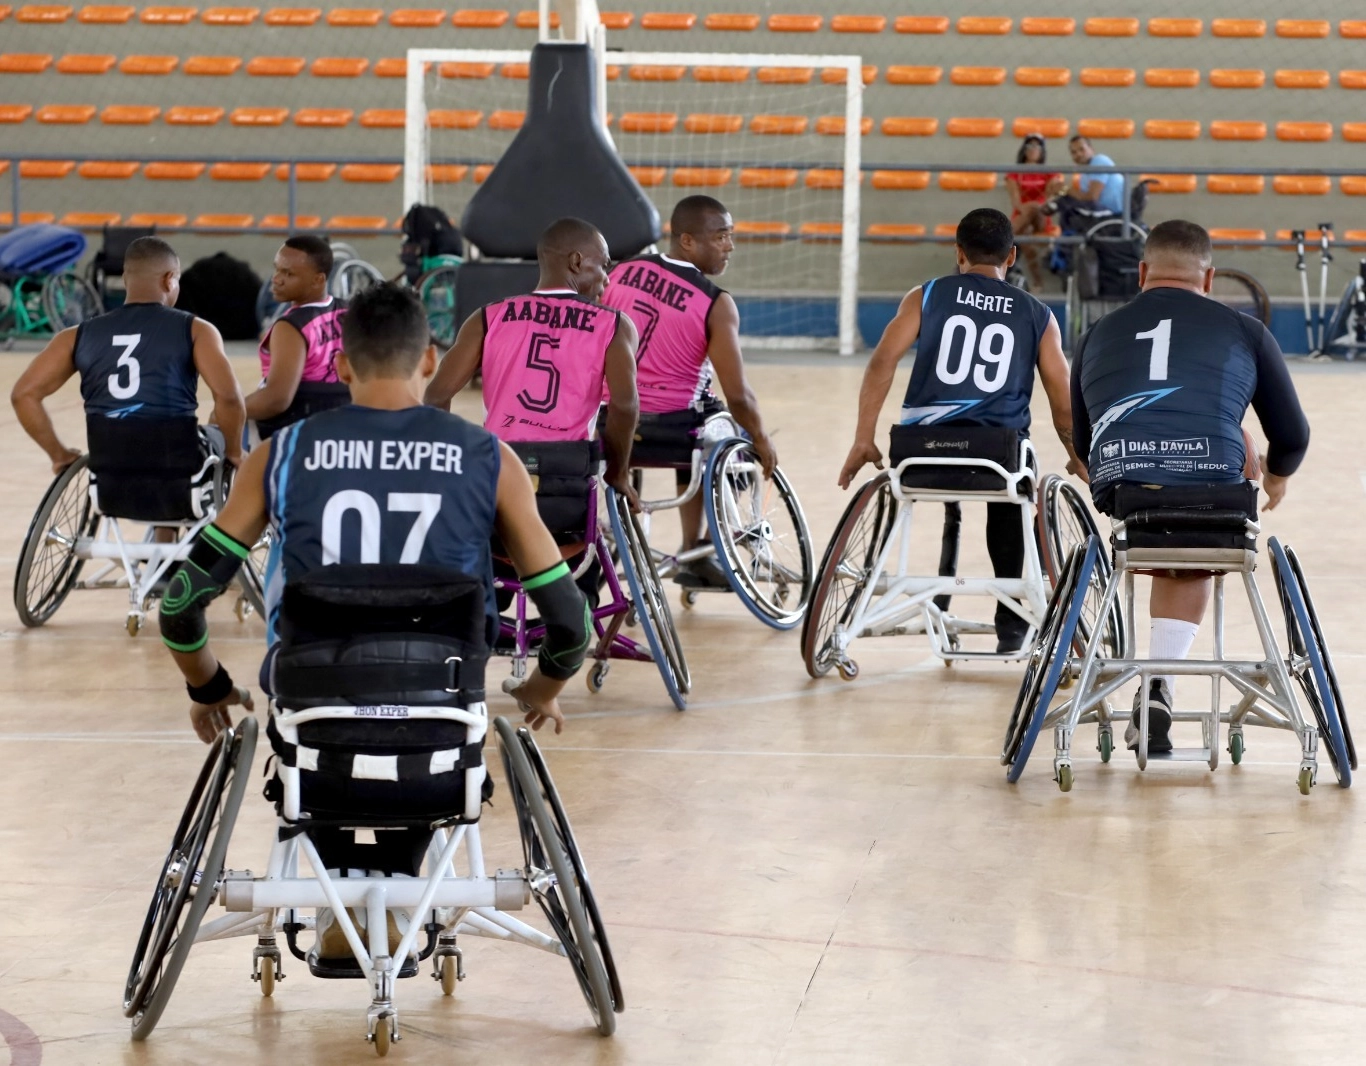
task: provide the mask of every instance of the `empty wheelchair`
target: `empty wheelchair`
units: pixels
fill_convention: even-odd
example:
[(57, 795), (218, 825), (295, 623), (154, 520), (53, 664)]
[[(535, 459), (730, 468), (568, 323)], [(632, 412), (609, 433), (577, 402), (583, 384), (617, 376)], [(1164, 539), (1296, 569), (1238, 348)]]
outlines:
[[(269, 667), (273, 695), (267, 731), (277, 767), (265, 790), (280, 816), (264, 875), (224, 869), (226, 853), (251, 770), (258, 726), (250, 716), (216, 738), (172, 839), (130, 967), (123, 1003), (136, 1041), (149, 1037), (164, 1012), (194, 943), (238, 936), (254, 937), (250, 974), (266, 997), (284, 976), (281, 944), (319, 977), (363, 981), (367, 987), (366, 1037), (382, 1056), (399, 1037), (396, 981), (416, 975), (425, 960), (446, 996), (465, 975), (460, 935), (479, 936), (532, 946), (567, 959), (600, 1035), (610, 1035), (624, 1003), (605, 929), (574, 836), (547, 767), (529, 731), (493, 720), (523, 849), (519, 867), (487, 872), (481, 847), (479, 817), (493, 790), (483, 757), (489, 721), (483, 695), (487, 624), (482, 581), (451, 571), (427, 566), (329, 566), (285, 588), (280, 617), (281, 642)], [(549, 934), (512, 916), (534, 899), (544, 913)], [(299, 947), (299, 934), (312, 928), (316, 937), (310, 951)], [(216, 904), (226, 913), (205, 923), (206, 913)]]
[[(126, 588), (129, 600), (126, 626), (131, 636), (140, 631), (151, 603), (159, 596), (170, 568), (187, 555), (193, 538), (213, 519), (227, 492), (227, 467), (193, 418), (158, 421), (91, 417), (87, 419), (88, 454), (81, 456), (54, 479), (43, 497), (26, 534), (15, 577), (13, 602), (24, 626), (37, 627), (49, 621), (74, 589)], [(261, 611), (263, 597), (258, 570), (244, 567), (239, 577), (239, 617), (245, 617), (248, 608)], [(160, 539), (162, 530), (173, 530), (174, 540)], [(144, 528), (125, 531), (125, 522)]]
[[(587, 685), (592, 692), (600, 692), (614, 659), (655, 663), (675, 709), (684, 710), (692, 679), (640, 521), (625, 499), (609, 488), (600, 496), (602, 462), (597, 441), (575, 442), (515, 442), (511, 444), (534, 479), (540, 516), (574, 566), (574, 577), (591, 601), (596, 642), (586, 669)], [(528, 617), (528, 598), (509, 564), (496, 565), (495, 586), (509, 602), (501, 624), (499, 648), (512, 655), (514, 680), (525, 676), (527, 659), (544, 636), (545, 625)], [(621, 632), (628, 623), (643, 630), (645, 646)], [(600, 503), (605, 497), (606, 521), (600, 517)]]
[[(1318, 617), (1295, 553), (1272, 537), (1267, 546), (1288, 637), (1284, 652), (1279, 647), (1254, 577), (1257, 558), (1256, 486), (1249, 484), (1152, 489), (1121, 484), (1116, 491), (1112, 532), (1113, 568), (1107, 579), (1100, 617), (1121, 606), (1125, 619), (1125, 638), (1119, 655), (1107, 644), (1103, 627), (1094, 627), (1077, 648), (1091, 583), (1106, 561), (1099, 536), (1075, 547), (1056, 586), (1013, 709), (1002, 754), (1009, 782), (1018, 781), (1041, 731), (1052, 730), (1055, 748), (1054, 777), (1062, 791), (1070, 791), (1074, 780), (1072, 744), (1078, 726), (1094, 722), (1101, 762), (1110, 761), (1117, 721), (1122, 728), (1132, 715), (1130, 705), (1112, 706), (1112, 698), (1138, 680), (1141, 687), (1136, 756), (1140, 770), (1153, 758), (1205, 762), (1212, 771), (1219, 765), (1222, 734), (1232, 763), (1239, 764), (1246, 749), (1245, 727), (1259, 725), (1293, 732), (1300, 750), (1296, 785), (1307, 795), (1316, 781), (1320, 743), (1325, 744), (1339, 785), (1349, 787), (1356, 756), (1337, 678)], [(1169, 661), (1137, 658), (1134, 644), (1134, 576), (1155, 571), (1195, 571), (1213, 575), (1213, 657)], [(1163, 675), (1210, 678), (1209, 706), (1197, 710), (1172, 710), (1173, 723), (1199, 723), (1202, 744), (1155, 757), (1147, 751), (1150, 679)], [(1241, 574), (1261, 647), (1250, 659), (1229, 658), (1225, 644), (1225, 578)], [(1223, 683), (1232, 688), (1235, 701), (1225, 708), (1220, 702)], [(1070, 695), (1055, 707), (1054, 696), (1066, 685)], [(1306, 717), (1296, 689), (1308, 704), (1312, 717)]]
[(706, 417), (692, 410), (674, 413), (641, 415), (631, 459), (636, 489), (640, 491), (643, 470), (660, 468), (689, 472), (689, 483), (675, 497), (640, 503), (644, 516), (683, 505), (702, 492), (709, 539), (692, 549), (672, 554), (653, 550), (660, 576), (667, 580), (691, 562), (713, 555), (726, 577), (728, 588), (686, 587), (681, 598), (685, 607), (692, 607), (700, 593), (732, 591), (757, 619), (778, 630), (792, 629), (800, 622), (813, 586), (813, 550), (804, 512), (793, 487), (780, 468), (767, 480), (753, 448), (729, 415), (723, 412)]

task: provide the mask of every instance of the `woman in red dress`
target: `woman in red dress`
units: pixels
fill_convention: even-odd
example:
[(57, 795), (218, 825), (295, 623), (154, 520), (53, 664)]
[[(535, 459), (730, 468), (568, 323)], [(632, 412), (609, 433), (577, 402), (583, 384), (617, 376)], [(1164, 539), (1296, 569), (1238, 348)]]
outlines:
[[(1058, 231), (1050, 218), (1042, 213), (1041, 208), (1048, 197), (1047, 188), (1060, 175), (1040, 172), (1011, 172), (1006, 175), (1006, 183), (1011, 202), (1013, 230), (1018, 235), (1055, 235)], [(1046, 142), (1041, 134), (1030, 134), (1025, 137), (1017, 155), (1017, 164), (1042, 165), (1046, 164)], [(1042, 288), (1041, 245), (1027, 244), (1021, 248), (1032, 286), (1036, 292)]]

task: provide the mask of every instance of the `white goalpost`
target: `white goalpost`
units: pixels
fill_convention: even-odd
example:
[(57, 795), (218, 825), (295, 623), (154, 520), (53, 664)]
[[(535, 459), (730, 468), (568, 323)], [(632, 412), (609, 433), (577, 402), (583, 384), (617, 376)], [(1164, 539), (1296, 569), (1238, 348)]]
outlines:
[[(599, 122), (665, 220), (675, 200), (695, 191), (717, 196), (730, 208), (737, 225), (737, 252), (721, 284), (737, 295), (745, 343), (753, 347), (833, 348), (848, 356), (857, 349), (863, 65), (859, 56), (696, 52), (604, 52), (604, 29), (591, 17), (591, 27), (580, 24), (578, 37), (593, 40)], [(526, 107), (528, 51), (469, 49), (410, 49), (407, 54), (404, 209), (420, 202), (440, 206), (457, 221), (465, 204), (515, 135)], [(547, 22), (548, 0), (542, 0), (542, 26)]]

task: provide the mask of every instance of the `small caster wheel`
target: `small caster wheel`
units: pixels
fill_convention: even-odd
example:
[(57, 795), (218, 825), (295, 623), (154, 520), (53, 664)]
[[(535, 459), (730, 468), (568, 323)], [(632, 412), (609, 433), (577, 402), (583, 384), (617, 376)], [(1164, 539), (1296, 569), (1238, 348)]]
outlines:
[(1075, 679), (1070, 669), (1065, 668), (1060, 678), (1058, 687), (1061, 692), (1069, 689), (1073, 686)]
[(130, 637), (136, 637), (142, 626), (142, 619), (139, 615), (131, 614), (127, 617), (126, 624), (126, 631)]
[(382, 1018), (374, 1033), (374, 1046), (378, 1057), (384, 1058), (388, 1055), (391, 1044), (391, 1036), (388, 1018)]
[(454, 993), (457, 985), (458, 976), (456, 960), (453, 956), (447, 956), (440, 959), (439, 964), (440, 983), (443, 996), (451, 997)]
[(597, 693), (602, 690), (610, 665), (606, 662), (598, 662), (591, 668), (586, 677), (586, 685), (590, 692)]
[(1302, 767), (1299, 772), (1297, 783), (1300, 793), (1304, 795), (1309, 795), (1314, 783), (1314, 772), (1312, 768), (1308, 767)]
[(234, 613), (236, 618), (239, 623), (244, 623), (254, 612), (253, 606), (249, 603), (245, 597), (239, 597), (234, 606)]
[(275, 965), (273, 960), (266, 958), (259, 974), (260, 991), (263, 998), (270, 998), (273, 994), (275, 983)]
[(1230, 733), (1228, 741), (1228, 750), (1231, 760), (1234, 765), (1240, 764), (1245, 750), (1244, 739), (1242, 733)]
[(851, 681), (857, 678), (859, 674), (859, 668), (856, 662), (851, 659), (843, 659), (836, 663), (837, 670), (842, 680), (847, 681)]
[(637, 612), (633, 605), (628, 611), (625, 620), (625, 624), (627, 627), (634, 628), (637, 626)]
[(1113, 733), (1108, 730), (1103, 730), (1099, 734), (1097, 747), (1101, 758), (1102, 763), (1109, 763), (1113, 752)]
[(1070, 764), (1062, 764), (1057, 769), (1056, 778), (1060, 791), (1066, 793), (1071, 791), (1074, 781), (1072, 768)]
[(684, 590), (681, 596), (681, 604), (685, 609), (689, 609), (693, 608), (697, 600), (697, 593), (691, 590)]

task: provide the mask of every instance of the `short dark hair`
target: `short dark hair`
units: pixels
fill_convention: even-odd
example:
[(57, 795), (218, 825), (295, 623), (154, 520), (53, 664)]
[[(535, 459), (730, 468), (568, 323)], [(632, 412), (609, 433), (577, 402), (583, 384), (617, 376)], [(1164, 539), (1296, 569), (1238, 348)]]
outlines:
[(124, 254), (124, 269), (136, 271), (140, 268), (167, 266), (179, 262), (179, 257), (170, 244), (163, 239), (153, 236), (144, 236), (133, 240), (128, 246)]
[(347, 359), (362, 377), (407, 378), (415, 371), (431, 337), (424, 306), (412, 290), (387, 282), (361, 291), (351, 301), (341, 320), (343, 349)]
[(1027, 158), (1027, 148), (1031, 142), (1036, 143), (1040, 150), (1040, 157), (1036, 165), (1042, 165), (1046, 163), (1047, 153), (1046, 142), (1043, 136), (1039, 134), (1028, 134), (1023, 140), (1017, 154), (1017, 164), (1029, 165)]
[(317, 272), (329, 277), (334, 264), (334, 256), (332, 248), (326, 239), (309, 234), (291, 236), (285, 240), (284, 246), (302, 252), (306, 255)]
[(1209, 233), (1199, 224), (1185, 220), (1175, 219), (1157, 223), (1148, 234), (1144, 249), (1144, 261), (1164, 255), (1198, 260), (1207, 269), (1213, 259), (1213, 248)]
[(1078, 134), (1072, 136), (1069, 141), (1069, 144), (1081, 142), (1089, 145), (1091, 143), (1089, 138), (1084, 135)]
[(980, 208), (970, 212), (961, 219), (956, 231), (956, 241), (971, 264), (1001, 265), (1006, 262), (1015, 243), (1013, 228), (1009, 218), (996, 209)]
[(539, 259), (551, 254), (568, 254), (575, 251), (584, 251), (601, 236), (599, 230), (592, 224), (580, 218), (570, 216), (559, 219), (549, 225), (542, 233), (537, 244), (537, 254)]
[(695, 235), (702, 234), (705, 230), (707, 219), (714, 214), (728, 214), (726, 207), (718, 200), (710, 196), (699, 194), (685, 197), (674, 206), (670, 221), (670, 233), (674, 239), (685, 233)]

